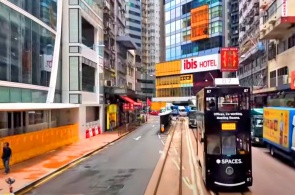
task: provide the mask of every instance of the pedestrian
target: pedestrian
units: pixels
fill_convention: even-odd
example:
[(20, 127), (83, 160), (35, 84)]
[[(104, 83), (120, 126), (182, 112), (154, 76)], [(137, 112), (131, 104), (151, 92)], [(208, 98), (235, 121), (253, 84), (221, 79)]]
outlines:
[(10, 172), (9, 163), (12, 153), (10, 146), (9, 148), (9, 143), (7, 142), (5, 142), (3, 148), (3, 152), (2, 157), (3, 163), (5, 170), (5, 174), (8, 174)]

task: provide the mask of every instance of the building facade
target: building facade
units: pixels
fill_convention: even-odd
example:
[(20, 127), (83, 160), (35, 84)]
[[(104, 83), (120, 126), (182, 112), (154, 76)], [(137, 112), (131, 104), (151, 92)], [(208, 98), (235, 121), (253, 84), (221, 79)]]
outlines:
[(254, 90), (254, 95), (259, 95), (256, 101), (273, 106), (295, 106), (293, 105), (295, 94), (290, 90), (291, 74), (295, 69), (293, 63), (295, 55), (295, 5), (295, 1), (278, 0), (274, 1), (264, 1), (260, 0), (260, 16), (261, 14), (259, 29), (260, 35), (259, 39), (267, 41), (267, 59), (266, 57), (267, 68), (266, 72), (267, 80), (265, 89)]
[[(22, 1), (0, 1), (0, 23), (3, 28), (0, 33), (0, 91), (1, 95), (0, 99), (0, 103), (13, 103), (17, 102), (30, 103), (46, 103), (48, 93), (50, 89), (50, 80), (52, 76), (52, 61), (54, 53), (54, 47), (60, 42), (56, 40), (57, 30), (57, 5), (56, 1), (47, 1), (47, 3), (43, 3), (39, 1), (33, 4), (24, 0)], [(61, 84), (55, 87), (57, 93), (55, 101), (57, 102), (61, 102), (60, 90), (61, 90)]]
[(266, 87), (267, 77), (267, 53), (265, 50), (267, 42), (259, 40), (259, 26), (260, 22), (259, 9), (259, 0), (249, 1), (243, 0), (239, 2), (239, 31), (240, 29), (239, 37), (240, 59), (240, 64), (238, 72), (238, 75), (241, 85), (244, 86), (250, 87), (252, 91)]
[(138, 48), (141, 48), (141, 34), (142, 30), (141, 23), (141, 16), (142, 18), (141, 11), (141, 5), (140, 0), (127, 0), (126, 3), (126, 34), (129, 35), (136, 44)]
[(191, 1), (173, 0), (171, 1), (165, 1), (165, 36), (166, 62), (157, 64), (156, 67), (156, 87), (157, 91), (155, 101), (169, 101), (167, 97), (178, 97), (181, 99), (192, 99), (199, 90), (206, 86), (211, 85), (215, 77), (222, 77), (220, 70), (220, 48), (227, 45), (228, 39), (227, 31), (228, 25), (222, 21), (227, 21), (227, 1), (213, 0), (215, 1)]

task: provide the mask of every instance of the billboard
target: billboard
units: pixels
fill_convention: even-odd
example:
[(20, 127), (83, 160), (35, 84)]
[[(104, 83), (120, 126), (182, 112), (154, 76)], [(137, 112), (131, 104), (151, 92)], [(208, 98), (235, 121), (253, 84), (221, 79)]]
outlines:
[(183, 74), (189, 73), (202, 72), (214, 70), (219, 70), (220, 68), (220, 54), (212, 54), (214, 55), (209, 55), (197, 57), (192, 57), (184, 59), (181, 60), (181, 68), (180, 73)]
[(264, 108), (263, 133), (263, 138), (264, 138), (276, 144), (278, 144), (286, 148), (289, 148), (289, 110), (281, 110), (269, 108)]
[(209, 7), (208, 5), (204, 5), (199, 7), (198, 7), (191, 10), (191, 41), (195, 41), (204, 39), (209, 38)]
[(234, 72), (238, 70), (239, 60), (238, 52), (238, 48), (232, 47), (229, 47), (225, 48), (221, 48), (220, 54), (221, 56), (221, 71), (230, 72)]

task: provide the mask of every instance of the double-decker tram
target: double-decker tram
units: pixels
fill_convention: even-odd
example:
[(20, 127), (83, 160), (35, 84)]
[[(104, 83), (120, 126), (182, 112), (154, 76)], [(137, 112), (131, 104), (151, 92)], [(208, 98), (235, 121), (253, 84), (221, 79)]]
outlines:
[(215, 86), (202, 89), (196, 96), (196, 104), (198, 112), (197, 123), (197, 159), (202, 171), (202, 176), (206, 186), (211, 189), (231, 188), (243, 189), (252, 185), (253, 180), (252, 177), (251, 140), (251, 120), (250, 115), (251, 111), (250, 106), (250, 89), (247, 87), (240, 87), (238, 78), (220, 78), (215, 80)]

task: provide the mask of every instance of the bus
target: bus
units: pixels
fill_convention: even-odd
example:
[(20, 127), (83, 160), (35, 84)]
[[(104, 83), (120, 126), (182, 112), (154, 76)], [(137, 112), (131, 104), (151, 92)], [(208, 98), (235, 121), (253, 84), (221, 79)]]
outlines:
[(197, 116), (197, 134), (196, 138), (197, 146), (197, 154), (198, 163), (202, 171), (202, 177), (206, 186), (212, 189), (236, 188), (241, 189), (252, 185), (253, 180), (252, 177), (251, 139), (250, 98), (250, 89), (247, 87), (239, 87), (239, 79), (229, 78), (228, 82), (226, 77), (221, 79), (215, 79), (215, 86), (204, 88), (196, 94), (196, 98)]

